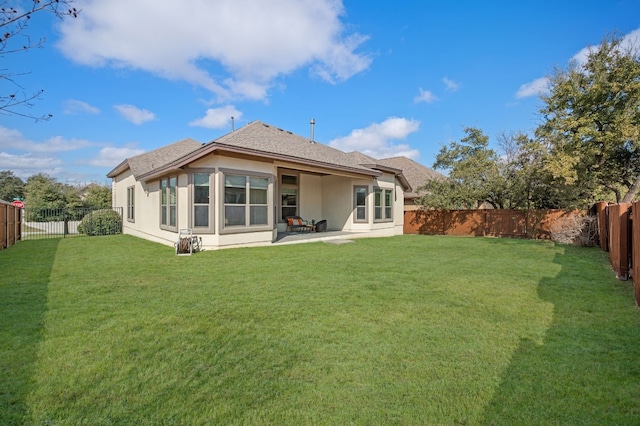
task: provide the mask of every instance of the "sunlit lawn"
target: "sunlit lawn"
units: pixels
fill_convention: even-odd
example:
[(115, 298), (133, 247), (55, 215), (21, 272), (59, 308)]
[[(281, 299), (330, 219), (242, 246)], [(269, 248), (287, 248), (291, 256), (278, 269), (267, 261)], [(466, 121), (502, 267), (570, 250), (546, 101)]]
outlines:
[(524, 240), (411, 236), (359, 240), (347, 245), (313, 244), (200, 252), (192, 256), (175, 256), (172, 248), (122, 236), (23, 241), (0, 254), (0, 424), (288, 424), (359, 424), (640, 424), (640, 313), (634, 305), (632, 284), (615, 280), (602, 251)]

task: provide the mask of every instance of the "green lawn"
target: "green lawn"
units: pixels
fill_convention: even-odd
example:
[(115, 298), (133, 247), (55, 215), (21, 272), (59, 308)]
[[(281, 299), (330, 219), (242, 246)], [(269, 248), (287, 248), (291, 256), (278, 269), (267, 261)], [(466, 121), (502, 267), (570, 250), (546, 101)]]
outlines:
[(407, 236), (360, 240), (339, 246), (322, 243), (202, 252), (189, 257), (175, 256), (172, 248), (121, 235), (117, 236), (23, 241), (0, 254), (0, 424), (93, 425), (152, 424), (332, 425), (515, 424), (640, 424), (640, 311), (635, 307), (631, 282), (616, 281), (603, 251), (558, 245), (548, 242), (501, 239)]

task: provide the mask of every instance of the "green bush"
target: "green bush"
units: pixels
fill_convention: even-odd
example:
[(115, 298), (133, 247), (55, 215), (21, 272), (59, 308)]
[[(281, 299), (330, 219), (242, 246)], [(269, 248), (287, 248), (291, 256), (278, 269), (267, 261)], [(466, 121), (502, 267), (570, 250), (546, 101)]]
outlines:
[(102, 235), (112, 235), (121, 233), (122, 224), (120, 215), (116, 211), (108, 209), (104, 209), (91, 212), (85, 215), (78, 226), (78, 232), (84, 234), (91, 236)]

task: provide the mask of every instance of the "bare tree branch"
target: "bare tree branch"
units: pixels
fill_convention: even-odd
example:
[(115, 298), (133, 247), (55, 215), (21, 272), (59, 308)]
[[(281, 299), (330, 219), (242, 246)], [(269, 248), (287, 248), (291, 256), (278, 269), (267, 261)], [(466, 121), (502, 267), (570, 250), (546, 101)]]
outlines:
[[(30, 8), (23, 9), (14, 4), (21, 2), (14, 0), (0, 0), (0, 57), (6, 55), (44, 47), (45, 37), (39, 38), (37, 42), (32, 42), (30, 37), (26, 33), (31, 17), (38, 12), (48, 12), (60, 19), (68, 17), (76, 18), (80, 11), (73, 6), (74, 0), (33, 0)], [(3, 68), (0, 72), (0, 82), (4, 82), (13, 86), (13, 90), (2, 87), (0, 91), (0, 114), (8, 114), (32, 119), (36, 121), (49, 119), (53, 116), (49, 114), (38, 116), (23, 111), (34, 106), (34, 102), (39, 99), (44, 90), (40, 89), (28, 95), (24, 88), (13, 78), (29, 73), (25, 72), (12, 73)], [(18, 34), (24, 37), (25, 43), (19, 43)]]

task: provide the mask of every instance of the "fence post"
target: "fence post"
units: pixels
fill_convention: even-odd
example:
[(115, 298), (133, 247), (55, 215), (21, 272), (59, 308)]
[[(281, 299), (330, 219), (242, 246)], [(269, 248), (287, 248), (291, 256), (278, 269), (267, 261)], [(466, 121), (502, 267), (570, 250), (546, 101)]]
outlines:
[(66, 208), (62, 210), (63, 218), (63, 238), (66, 238), (66, 236), (68, 233), (68, 220), (66, 212)]

